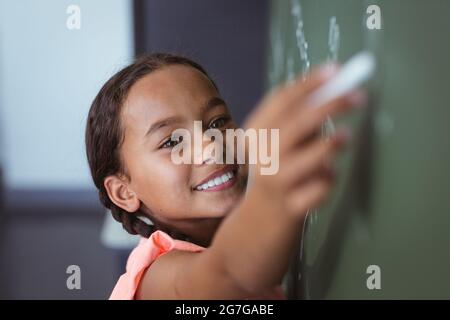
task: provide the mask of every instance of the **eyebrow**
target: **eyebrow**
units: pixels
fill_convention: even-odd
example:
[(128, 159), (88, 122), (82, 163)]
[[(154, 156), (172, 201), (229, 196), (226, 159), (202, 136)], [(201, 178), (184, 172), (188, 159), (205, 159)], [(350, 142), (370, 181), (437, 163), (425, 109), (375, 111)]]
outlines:
[(213, 97), (202, 107), (202, 111), (205, 112), (210, 110), (218, 106), (222, 105), (226, 106), (226, 104), (224, 100), (218, 97)]
[(169, 117), (158, 121), (152, 124), (146, 133), (144, 137), (146, 137), (153, 133), (154, 132), (166, 126), (173, 125), (171, 124), (179, 123), (181, 122), (181, 118), (177, 116), (172, 116), (174, 117)]
[[(179, 117), (177, 116), (173, 116), (171, 117), (165, 118), (154, 123), (150, 126), (144, 137), (148, 136), (157, 130), (158, 130), (166, 126), (172, 125), (176, 123), (179, 123), (183, 120)], [(218, 97), (214, 97), (209, 100), (208, 100), (206, 104), (201, 107), (202, 113), (203, 113), (221, 105), (227, 106), (224, 100)]]

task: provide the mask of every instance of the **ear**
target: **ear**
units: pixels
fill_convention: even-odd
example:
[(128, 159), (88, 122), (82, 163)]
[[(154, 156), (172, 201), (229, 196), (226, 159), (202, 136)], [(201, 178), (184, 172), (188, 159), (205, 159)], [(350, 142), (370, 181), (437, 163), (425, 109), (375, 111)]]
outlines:
[(130, 213), (136, 212), (140, 206), (140, 201), (137, 196), (135, 192), (132, 190), (127, 182), (124, 178), (121, 178), (115, 175), (112, 175), (105, 178), (104, 182), (104, 186), (106, 190), (109, 197), (114, 204)]

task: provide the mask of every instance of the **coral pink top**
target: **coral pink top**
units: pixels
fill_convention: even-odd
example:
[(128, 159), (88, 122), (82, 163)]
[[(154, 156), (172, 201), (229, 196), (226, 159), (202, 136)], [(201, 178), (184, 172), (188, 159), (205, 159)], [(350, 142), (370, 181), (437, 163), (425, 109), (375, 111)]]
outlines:
[[(174, 249), (195, 252), (200, 252), (207, 249), (189, 242), (171, 238), (167, 233), (157, 230), (150, 235), (149, 239), (141, 238), (140, 242), (136, 248), (131, 253), (128, 259), (126, 267), (126, 273), (120, 277), (109, 299), (112, 300), (133, 300), (142, 277), (146, 269), (160, 256)], [(280, 285), (271, 291), (253, 299), (276, 300), (282, 300), (286, 298)]]

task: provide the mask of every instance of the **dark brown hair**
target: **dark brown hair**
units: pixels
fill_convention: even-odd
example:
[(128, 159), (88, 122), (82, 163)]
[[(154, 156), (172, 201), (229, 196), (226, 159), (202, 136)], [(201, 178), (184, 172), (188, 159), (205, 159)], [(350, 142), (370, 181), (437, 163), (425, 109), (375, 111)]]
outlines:
[(85, 134), (86, 152), (91, 174), (95, 185), (98, 189), (99, 197), (102, 204), (110, 210), (115, 220), (122, 223), (124, 229), (131, 234), (138, 234), (144, 237), (148, 238), (153, 231), (159, 229), (169, 233), (172, 237), (187, 240), (187, 237), (173, 230), (169, 230), (152, 218), (153, 226), (140, 220), (137, 215), (148, 216), (141, 212), (130, 213), (115, 205), (110, 199), (104, 186), (104, 179), (108, 176), (116, 174), (128, 175), (121, 159), (120, 151), (124, 138), (120, 117), (122, 106), (132, 86), (140, 79), (154, 71), (170, 65), (184, 65), (192, 67), (203, 73), (213, 84), (217, 88), (214, 82), (200, 65), (186, 57), (165, 53), (155, 53), (142, 56), (133, 63), (119, 71), (104, 84), (92, 103), (88, 116)]

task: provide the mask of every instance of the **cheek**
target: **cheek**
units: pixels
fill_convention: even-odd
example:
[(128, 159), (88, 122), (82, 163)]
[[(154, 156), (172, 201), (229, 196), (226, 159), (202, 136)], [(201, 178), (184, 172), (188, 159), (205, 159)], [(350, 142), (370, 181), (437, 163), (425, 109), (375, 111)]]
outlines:
[(163, 159), (159, 158), (157, 159), (148, 160), (141, 167), (139, 176), (136, 180), (139, 197), (147, 207), (153, 210), (164, 211), (169, 213), (179, 211), (179, 207), (186, 207), (191, 195), (190, 184), (190, 171), (188, 166), (179, 166), (172, 163), (170, 159)]

